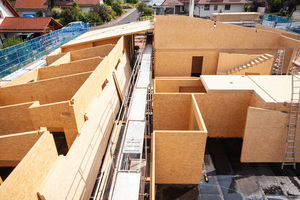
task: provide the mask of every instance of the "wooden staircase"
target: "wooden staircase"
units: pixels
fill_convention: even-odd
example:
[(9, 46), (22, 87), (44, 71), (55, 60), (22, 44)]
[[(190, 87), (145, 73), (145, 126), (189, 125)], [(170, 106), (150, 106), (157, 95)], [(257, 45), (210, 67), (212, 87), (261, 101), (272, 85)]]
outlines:
[[(252, 71), (251, 69), (255, 67), (257, 67), (263, 63), (270, 60), (270, 59), (274, 59), (274, 56), (266, 53), (261, 56), (260, 56), (255, 59), (244, 64), (226, 71), (218, 71), (218, 73), (216, 74), (223, 75), (241, 75), (246, 74), (244, 73), (248, 71)], [(249, 69), (251, 70), (246, 70)]]

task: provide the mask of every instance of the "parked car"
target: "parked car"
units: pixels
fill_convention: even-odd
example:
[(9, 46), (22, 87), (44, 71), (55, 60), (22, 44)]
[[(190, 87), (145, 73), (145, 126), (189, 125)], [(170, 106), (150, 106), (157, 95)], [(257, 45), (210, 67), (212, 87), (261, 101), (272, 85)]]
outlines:
[(80, 30), (83, 30), (84, 29), (84, 25), (82, 21), (78, 21), (74, 22), (71, 22), (69, 23), (65, 26), (63, 28), (75, 27), (79, 26), (77, 27), (80, 27)]

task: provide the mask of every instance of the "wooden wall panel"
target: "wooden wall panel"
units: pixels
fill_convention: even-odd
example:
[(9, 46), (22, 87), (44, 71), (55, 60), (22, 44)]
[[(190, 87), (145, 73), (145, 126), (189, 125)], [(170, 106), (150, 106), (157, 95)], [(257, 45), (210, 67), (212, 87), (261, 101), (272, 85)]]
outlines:
[(93, 45), (94, 47), (108, 44), (117, 44), (117, 43), (121, 37), (117, 37), (113, 38), (110, 38), (98, 41), (93, 42)]
[(37, 192), (48, 173), (51, 169), (57, 158), (58, 157), (56, 148), (53, 137), (49, 132), (45, 132), (35, 144), (18, 165), (2, 184), (0, 188), (0, 199), (3, 200), (21, 199), (24, 200), (38, 200)]
[(65, 55), (66, 55), (66, 53), (62, 53), (60, 54), (54, 55), (50, 55), (46, 57), (46, 61), (47, 65), (50, 65), (57, 60)]
[(97, 67), (102, 60), (100, 57), (93, 57), (95, 58), (90, 58), (63, 64), (55, 66), (47, 67), (38, 69), (38, 80), (41, 80), (53, 78), (75, 74), (92, 71)]
[[(84, 117), (84, 113), (85, 115), (87, 109), (93, 98), (100, 95), (102, 91), (102, 87), (107, 76), (111, 75), (114, 69), (117, 64), (119, 59), (122, 55), (123, 47), (123, 41), (121, 38), (111, 51), (108, 56), (105, 57), (93, 72), (89, 78), (80, 88), (73, 97), (75, 103), (74, 104), (75, 115), (78, 128), (80, 130), (85, 120)], [(114, 82), (110, 83), (114, 85)]]
[(105, 45), (96, 47), (92, 47), (90, 48), (77, 50), (70, 52), (71, 54), (71, 61), (73, 61), (80, 60), (88, 58), (97, 57), (97, 56), (104, 57), (108, 55), (110, 51), (114, 48), (114, 45), (112, 44), (109, 44)]
[(81, 43), (74, 46), (65, 46), (67, 47), (62, 46), (61, 49), (61, 50), (63, 53), (68, 52), (74, 51), (82, 49), (89, 48), (93, 47), (93, 43), (91, 42), (87, 42), (85, 43)]
[(3, 167), (16, 167), (23, 158), (37, 141), (40, 137), (43, 134), (36, 131), (31, 131), (33, 132), (29, 132), (0, 136), (0, 166)]
[(155, 136), (155, 179), (155, 184), (199, 184), (201, 179), (203, 161), (204, 157), (204, 153), (206, 144), (207, 133), (198, 131), (156, 131), (153, 133)]
[(78, 133), (78, 131), (74, 113), (73, 106), (71, 106), (69, 101), (63, 101), (65, 102), (61, 102), (55, 103), (42, 105), (40, 106), (37, 102), (29, 108), (30, 116), (35, 129), (39, 129), (39, 127), (46, 127), (50, 131), (64, 131), (65, 133), (66, 138), (68, 146), (71, 147), (72, 144), (76, 137)]
[(38, 70), (34, 70), (30, 72), (21, 76), (21, 77), (15, 79), (1, 86), (0, 87), (6, 87), (15, 85), (24, 84), (30, 82), (32, 82), (37, 81), (38, 77)]
[(70, 100), (77, 91), (89, 76), (90, 76), (91, 72), (86, 72), (84, 73), (51, 79), (25, 84), (18, 85), (14, 86), (0, 88), (0, 105), (4, 106), (7, 105), (17, 104), (27, 102), (38, 101), (42, 104), (44, 104), (63, 101)]
[(279, 33), (285, 36), (295, 39), (299, 40), (300, 35), (298, 34), (293, 33), (285, 31), (278, 29), (265, 26), (261, 25), (262, 24), (257, 24), (256, 27), (256, 29), (260, 29), (273, 32)]
[(14, 133), (18, 133), (30, 131), (35, 130), (34, 126), (31, 119), (28, 108), (34, 103), (32, 102), (27, 102), (29, 103), (18, 104), (10, 106), (4, 106), (0, 107), (0, 136), (2, 135), (6, 135)]
[(89, 119), (81, 130), (81, 134), (77, 137), (68, 153), (59, 164), (55, 166), (39, 189), (39, 196), (47, 199), (89, 199), (98, 173), (102, 158), (106, 149), (107, 142), (114, 122), (120, 106), (118, 96), (113, 80), (112, 75), (108, 76), (109, 84), (104, 89), (100, 97), (96, 97), (92, 103), (90, 108), (87, 112)]
[(245, 21), (249, 21), (258, 20), (260, 15), (260, 13), (256, 12), (241, 12), (239, 13), (211, 13), (211, 15), (210, 19), (214, 21), (229, 22), (239, 21), (237, 22)]
[(191, 94), (154, 94), (153, 99), (153, 130), (188, 130), (190, 112), (191, 104)]
[[(284, 154), (286, 144), (286, 140), (288, 119), (288, 113), (277, 111), (263, 109), (259, 108), (249, 107), (248, 109), (247, 118), (243, 143), (241, 158), (241, 162), (282, 162)], [(296, 140), (296, 162), (300, 162), (300, 146), (298, 145), (300, 137), (298, 133)]]
[(191, 89), (190, 93), (200, 93), (198, 92), (204, 93), (206, 92), (204, 87), (200, 79), (198, 78), (193, 78), (179, 79), (173, 78), (175, 79), (156, 79), (154, 80), (155, 84), (155, 93), (179, 93), (181, 92), (180, 89), (190, 87)]
[(243, 137), (246, 120), (247, 113), (247, 109), (249, 105), (252, 93), (209, 93), (207, 94), (194, 94), (196, 100), (199, 108), (204, 120), (208, 133), (208, 137), (221, 137), (230, 138)]
[[(62, 54), (62, 56), (54, 55), (58, 57), (58, 59), (54, 61), (49, 64), (47, 63), (48, 66), (53, 66), (57, 65), (71, 62), (71, 54), (69, 53), (64, 53), (66, 54)], [(61, 55), (60, 53), (59, 55)]]

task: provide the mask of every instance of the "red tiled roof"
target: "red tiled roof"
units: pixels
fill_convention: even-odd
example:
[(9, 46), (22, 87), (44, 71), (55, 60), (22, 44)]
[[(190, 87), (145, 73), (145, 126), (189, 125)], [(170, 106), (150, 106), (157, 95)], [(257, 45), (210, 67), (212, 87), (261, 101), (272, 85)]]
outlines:
[[(98, 0), (75, 0), (75, 1), (80, 7), (87, 6), (91, 6), (99, 4), (101, 2)], [(55, 3), (55, 5), (60, 6), (72, 6), (74, 2), (72, 1), (58, 1), (56, 0)]]
[(10, 10), (15, 17), (20, 17), (20, 15), (18, 13), (10, 3), (8, 0), (2, 0), (3, 4), (4, 5)]
[(182, 6), (185, 4), (183, 3), (178, 0), (165, 0), (162, 4), (162, 6)]
[(202, 4), (200, 5), (207, 4), (243, 4), (245, 3), (246, 4), (250, 2), (247, 0), (199, 0), (198, 3), (195, 4)]
[(15, 7), (15, 9), (19, 11), (30, 10), (43, 10), (43, 11), (47, 10), (48, 4), (48, 0), (16, 0)]
[(0, 32), (44, 32), (44, 31), (48, 26), (50, 23), (51, 22), (57, 26), (58, 27), (62, 27), (62, 25), (58, 22), (52, 18), (48, 17), (42, 18), (32, 18), (12, 17), (6, 17), (0, 26)]

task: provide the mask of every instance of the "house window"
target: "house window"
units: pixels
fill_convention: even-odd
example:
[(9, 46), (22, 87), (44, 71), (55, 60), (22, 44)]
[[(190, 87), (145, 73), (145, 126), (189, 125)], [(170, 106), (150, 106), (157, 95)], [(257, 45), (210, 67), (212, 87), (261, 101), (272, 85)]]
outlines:
[(184, 12), (184, 6), (180, 6), (180, 12)]
[(230, 10), (231, 5), (225, 5), (225, 10)]
[(210, 9), (210, 5), (205, 5), (204, 8), (204, 10), (209, 10)]
[(214, 5), (214, 10), (218, 10), (218, 5)]

